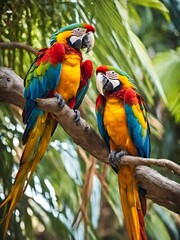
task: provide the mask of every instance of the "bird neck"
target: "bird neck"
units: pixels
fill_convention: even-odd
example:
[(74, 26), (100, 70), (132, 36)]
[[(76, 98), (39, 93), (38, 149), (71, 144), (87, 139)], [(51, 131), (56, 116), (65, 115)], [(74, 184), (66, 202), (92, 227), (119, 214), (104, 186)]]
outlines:
[(65, 46), (65, 50), (66, 54), (71, 54), (75, 53), (76, 54), (81, 58), (82, 58), (82, 54), (81, 51), (72, 47), (67, 44), (63, 45)]
[(124, 95), (127, 89), (128, 88), (121, 88), (120, 90), (112, 93), (110, 92), (106, 92), (105, 97), (109, 99), (110, 98), (122, 100), (124, 99)]
[(59, 33), (56, 38), (56, 42), (58, 42), (62, 44), (66, 44), (68, 40), (71, 36), (72, 35), (72, 31), (66, 31), (62, 33)]

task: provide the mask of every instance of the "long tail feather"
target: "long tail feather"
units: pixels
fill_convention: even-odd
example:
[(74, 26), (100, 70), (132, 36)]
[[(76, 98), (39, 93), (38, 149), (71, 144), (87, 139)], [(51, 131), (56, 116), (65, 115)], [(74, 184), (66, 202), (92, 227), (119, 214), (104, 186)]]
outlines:
[(145, 231), (144, 216), (141, 206), (141, 202), (139, 197), (138, 188), (137, 182), (134, 176), (134, 174), (133, 167), (127, 166), (121, 166), (121, 167), (118, 174), (119, 190), (120, 191), (122, 208), (128, 234), (130, 240), (145, 240), (147, 239)]
[(36, 125), (32, 130), (30, 134), (27, 142), (24, 149), (20, 162), (20, 166), (17, 174), (15, 178), (15, 181), (7, 198), (1, 203), (0, 208), (4, 207), (6, 212), (1, 222), (4, 222), (4, 234), (3, 239), (5, 239), (9, 224), (12, 214), (18, 202), (21, 198), (37, 166), (44, 154), (47, 148), (52, 134), (57, 124), (56, 119), (52, 118), (50, 114), (44, 112), (44, 115), (38, 117)]

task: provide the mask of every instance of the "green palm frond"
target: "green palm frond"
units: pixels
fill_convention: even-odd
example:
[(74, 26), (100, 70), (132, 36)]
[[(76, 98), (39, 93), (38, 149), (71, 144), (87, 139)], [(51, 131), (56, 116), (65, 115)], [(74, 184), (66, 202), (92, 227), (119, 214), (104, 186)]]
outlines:
[(134, 3), (134, 4), (146, 7), (154, 8), (155, 9), (161, 11), (162, 15), (163, 14), (167, 21), (170, 21), (169, 12), (168, 10), (162, 2), (158, 0), (147, 0), (143, 1), (139, 0), (129, 0), (130, 3)]
[(178, 240), (179, 238), (179, 234), (174, 222), (173, 218), (169, 211), (166, 210), (166, 209), (159, 206), (155, 204), (153, 204), (150, 210), (147, 215), (146, 219), (146, 225), (147, 233), (149, 238), (148, 239), (156, 240), (163, 239), (169, 240), (173, 239), (174, 240)]
[(161, 83), (162, 86), (166, 95), (167, 100), (166, 104), (169, 110), (175, 118), (177, 122), (180, 122), (180, 48), (176, 48), (178, 49), (176, 51), (172, 50), (165, 52), (157, 54), (155, 58), (153, 60), (153, 64), (160, 79)]
[[(0, 41), (7, 42), (15, 41), (28, 44), (36, 49), (48, 46), (52, 34), (63, 26), (76, 22), (89, 22), (96, 27), (95, 37), (96, 41), (93, 51), (87, 57), (93, 60), (94, 68), (103, 64), (117, 65), (127, 72), (135, 81), (152, 110), (155, 106), (155, 98), (161, 97), (175, 116), (179, 120), (179, 91), (177, 79), (178, 75), (178, 64), (179, 50), (167, 53), (162, 58), (159, 54), (153, 65), (147, 51), (142, 42), (135, 33), (137, 21), (143, 25), (143, 20), (137, 6), (146, 7), (146, 12), (150, 12), (149, 8), (156, 9), (157, 15), (164, 15), (166, 19), (162, 18), (165, 24), (169, 17), (167, 8), (159, 0), (120, 0), (76, 1), (72, 0), (66, 1), (55, 0), (51, 1), (40, 0), (36, 1), (11, 1), (1, 1), (0, 16)], [(47, 239), (69, 239), (84, 240), (84, 229), (85, 223), (80, 223), (79, 229), (72, 229), (72, 224), (81, 202), (81, 195), (85, 179), (86, 165), (78, 151), (76, 146), (65, 132), (58, 126), (47, 151), (37, 169), (33, 178), (12, 219), (10, 237), (14, 235), (18, 239), (28, 239), (33, 240), (42, 238)], [(101, 214), (101, 205), (104, 201), (111, 210), (115, 225), (111, 228), (113, 232), (110, 236), (114, 239), (124, 238), (124, 227), (122, 210), (119, 203), (119, 194), (117, 184), (117, 176), (110, 169), (102, 180), (103, 166), (97, 162), (93, 181), (89, 207), (87, 208), (88, 220), (87, 234), (90, 239), (104, 239), (99, 234), (99, 227), (102, 223)], [(12, 178), (17, 170), (17, 162), (20, 157), (21, 142), (17, 147), (14, 139), (22, 139), (22, 125), (19, 119), (19, 109), (13, 110), (8, 105), (0, 104), (0, 146), (2, 165), (0, 169), (0, 191), (6, 193), (10, 190)], [(162, 232), (163, 240), (170, 240), (172, 232), (177, 237), (176, 226), (166, 210), (153, 207), (147, 214), (147, 231), (150, 239), (158, 239), (159, 233)], [(23, 78), (34, 57), (33, 54), (21, 49), (0, 49), (0, 65), (10, 67)], [(96, 94), (95, 80), (93, 76), (88, 93), (88, 97), (82, 104), (82, 115), (97, 131), (97, 126), (94, 113), (94, 105)], [(170, 73), (164, 71), (169, 69), (173, 76), (173, 87), (169, 79)], [(151, 26), (153, 19), (149, 13), (149, 24)], [(170, 221), (171, 229), (167, 227), (166, 221)], [(89, 154), (84, 152), (88, 160)], [(0, 198), (4, 198), (4, 194), (0, 194)], [(157, 145), (157, 142), (151, 144)], [(171, 93), (167, 90), (171, 89)]]

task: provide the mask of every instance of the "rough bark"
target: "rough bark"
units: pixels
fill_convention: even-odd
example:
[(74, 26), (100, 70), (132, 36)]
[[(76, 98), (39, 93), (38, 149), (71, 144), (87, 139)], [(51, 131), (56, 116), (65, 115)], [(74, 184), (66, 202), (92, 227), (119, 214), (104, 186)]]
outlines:
[[(93, 156), (104, 163), (109, 164), (108, 157), (109, 152), (105, 144), (99, 135), (95, 131), (84, 119), (80, 118), (80, 124), (77, 126), (74, 120), (75, 113), (66, 104), (62, 109), (57, 103), (56, 98), (50, 98), (48, 99), (37, 99), (37, 103), (39, 107), (43, 110), (47, 111), (52, 112), (57, 120), (67, 133), (71, 136), (74, 141)], [(136, 175), (138, 179), (141, 183), (142, 187), (147, 190), (147, 197), (151, 199), (160, 205), (164, 206), (173, 211), (179, 213), (180, 211), (180, 184), (166, 178), (154, 170), (148, 167), (142, 166), (138, 166), (136, 169)], [(15, 105), (21, 108), (23, 108), (25, 101), (23, 97), (23, 80), (19, 77), (11, 70), (7, 68), (0, 68), (0, 101), (10, 103)], [(175, 174), (180, 175), (180, 166), (167, 159), (146, 159), (138, 157), (124, 156), (121, 160), (121, 164), (147, 165), (148, 166), (155, 165), (163, 167), (166, 167), (175, 173)]]
[(147, 193), (147, 197), (160, 205), (161, 205), (175, 212), (180, 213), (180, 184), (177, 183), (161, 175), (161, 174), (154, 170), (148, 167), (144, 166), (137, 166), (136, 169), (136, 175), (138, 179), (142, 185), (144, 189), (146, 189)]
[(31, 46), (23, 43), (17, 42), (0, 42), (0, 49), (14, 49), (16, 48), (23, 49), (34, 54), (36, 54), (36, 50)]

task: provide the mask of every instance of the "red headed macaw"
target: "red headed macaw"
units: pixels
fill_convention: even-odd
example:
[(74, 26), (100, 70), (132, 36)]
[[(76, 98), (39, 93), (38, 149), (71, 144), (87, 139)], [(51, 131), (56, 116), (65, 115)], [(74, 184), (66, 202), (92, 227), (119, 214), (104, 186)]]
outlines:
[(146, 207), (145, 190), (140, 187), (134, 174), (134, 165), (118, 165), (118, 159), (126, 154), (148, 158), (150, 155), (150, 140), (149, 136), (150, 132), (144, 100), (138, 92), (134, 82), (128, 75), (119, 68), (116, 68), (112, 66), (99, 66), (96, 71), (96, 83), (99, 94), (96, 100), (96, 113), (99, 131), (110, 151), (109, 158), (112, 168), (118, 173), (119, 191), (120, 191), (122, 208), (128, 234), (130, 240), (143, 240), (147, 239), (145, 231), (144, 218)]
[[(50, 43), (50, 47), (39, 50), (35, 59), (25, 77), (25, 85), (24, 96), (26, 99), (26, 104), (23, 111), (23, 122), (27, 125), (23, 135), (23, 143), (25, 146), (20, 162), (20, 166), (10, 193), (6, 199), (1, 203), (0, 207), (7, 205), (7, 213), (5, 217), (5, 222), (4, 239), (8, 228), (12, 213), (21, 197), (35, 170), (39, 162), (43, 156), (48, 146), (51, 137), (57, 125), (57, 122), (51, 113), (42, 111), (37, 107), (36, 98), (47, 98), (56, 96), (60, 105), (64, 105), (64, 101), (73, 109), (77, 109), (80, 105), (87, 91), (90, 79), (93, 69), (92, 63), (89, 59), (83, 62), (81, 49), (86, 48), (88, 53), (93, 48), (94, 44), (94, 34), (95, 28), (87, 23), (76, 23), (62, 28), (52, 36)], [(79, 119), (77, 115), (77, 121)], [(27, 181), (25, 186), (26, 179)]]

